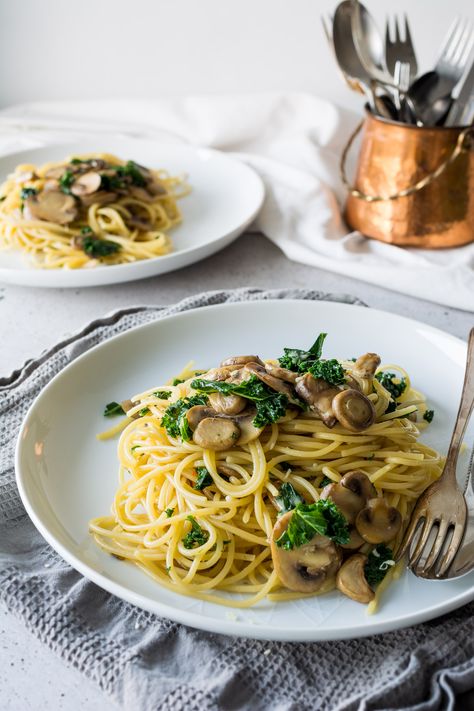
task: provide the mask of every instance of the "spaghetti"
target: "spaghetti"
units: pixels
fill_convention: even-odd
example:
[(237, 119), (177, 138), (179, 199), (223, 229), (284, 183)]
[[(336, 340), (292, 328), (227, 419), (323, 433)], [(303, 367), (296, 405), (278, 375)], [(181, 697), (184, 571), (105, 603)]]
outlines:
[(123, 264), (165, 255), (173, 249), (169, 231), (183, 220), (176, 201), (189, 193), (190, 189), (183, 177), (173, 177), (163, 170), (151, 170), (131, 161), (125, 162), (110, 154), (92, 153), (73, 157), (59, 163), (48, 163), (39, 167), (27, 164), (19, 165), (0, 189), (0, 248), (18, 250), (31, 257), (35, 266), (48, 269), (57, 268), (75, 269), (100, 265)]
[[(286, 514), (281, 510), (282, 490), (292, 491), (307, 511), (346, 476), (356, 470), (368, 478), (375, 495), (406, 522), (420, 493), (442, 473), (442, 459), (438, 453), (419, 441), (426, 406), (423, 396), (412, 388), (408, 374), (398, 367), (399, 377), (382, 366), (368, 375), (358, 361), (319, 361), (319, 366), (309, 366), (315, 372), (325, 364), (338, 363), (345, 380), (336, 387), (324, 380), (339, 396), (356, 391), (372, 404), (374, 420), (360, 432), (338, 422), (325, 424), (325, 412), (315, 406), (301, 407), (287, 400), (283, 416), (276, 412), (267, 425), (260, 423), (264, 413), (271, 419), (268, 402), (250, 414), (258, 425), (256, 436), (246, 441), (244, 418), (250, 403), (246, 402), (243, 414), (204, 413), (207, 420), (232, 419), (240, 424), (240, 439), (227, 447), (202, 447), (194, 418), (197, 410), (217, 406), (219, 399), (209, 393), (212, 386), (222, 391), (249, 392), (249, 384), (269, 386), (255, 377), (255, 363), (228, 365), (199, 374), (187, 368), (181, 376), (185, 381), (144, 391), (124, 404), (127, 416), (118, 446), (120, 481), (110, 515), (92, 520), (89, 529), (101, 548), (118, 557), (132, 561), (161, 585), (180, 593), (234, 607), (248, 607), (265, 598), (276, 602), (306, 596), (302, 588), (290, 589), (272, 550), (281, 513), (290, 518), (298, 508)], [(177, 437), (169, 418), (186, 401), (191, 408), (181, 411), (181, 431)], [(291, 388), (301, 396), (308, 360), (294, 377)], [(289, 372), (274, 361), (260, 362), (259, 368), (279, 376)], [(319, 594), (335, 588), (335, 576), (327, 575), (315, 591)], [(367, 557), (375, 547), (363, 539), (357, 552)], [(402, 526), (390, 544), (395, 551), (402, 534)], [(346, 558), (356, 552), (345, 548), (337, 554)], [(200, 396), (206, 404), (194, 404)], [(294, 555), (300, 549), (285, 552)]]

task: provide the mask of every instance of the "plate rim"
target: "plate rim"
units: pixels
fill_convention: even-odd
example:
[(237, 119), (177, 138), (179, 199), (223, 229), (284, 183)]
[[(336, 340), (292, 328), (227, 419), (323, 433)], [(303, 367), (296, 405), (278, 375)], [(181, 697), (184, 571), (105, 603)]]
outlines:
[[(82, 288), (121, 283), (153, 277), (183, 268), (208, 257), (226, 246), (240, 235), (255, 219), (261, 210), (266, 194), (264, 181), (254, 168), (233, 154), (212, 147), (202, 146), (197, 144), (156, 142), (150, 139), (115, 137), (102, 137), (102, 141), (107, 147), (107, 140), (142, 145), (153, 143), (154, 149), (176, 149), (197, 156), (202, 150), (216, 158), (245, 171), (254, 182), (255, 204), (251, 212), (246, 215), (244, 220), (221, 235), (200, 245), (192, 246), (160, 256), (125, 264), (97, 266), (93, 269), (63, 270), (54, 270), (38, 269), (27, 264), (22, 268), (0, 266), (0, 279), (9, 284), (28, 285), (28, 275), (35, 275), (31, 287), (36, 288)], [(93, 137), (87, 139), (42, 145), (0, 155), (0, 166), (4, 158), (21, 161), (21, 157), (32, 152), (52, 148), (68, 148), (88, 141), (93, 144), (100, 139)], [(139, 267), (148, 274), (134, 275), (134, 268)], [(75, 279), (79, 274), (83, 275), (84, 283), (79, 278), (80, 284)], [(62, 283), (62, 278), (72, 277), (69, 283)], [(181, 259), (183, 263), (177, 266), (173, 264)], [(48, 277), (53, 277), (53, 283), (48, 283)], [(55, 284), (55, 278), (60, 283)]]
[[(405, 628), (431, 620), (465, 605), (474, 599), (474, 583), (469, 589), (455, 595), (447, 600), (419, 611), (394, 617), (389, 620), (377, 622), (375, 617), (367, 617), (368, 625), (358, 628), (341, 628), (297, 627), (287, 631), (277, 628), (273, 631), (269, 625), (252, 624), (238, 619), (239, 608), (229, 607), (229, 611), (234, 611), (237, 619), (201, 616), (197, 613), (175, 607), (168, 603), (152, 599), (110, 579), (107, 575), (95, 570), (75, 556), (48, 529), (30, 501), (23, 480), (26, 476), (21, 469), (22, 441), (30, 418), (41, 399), (69, 369), (92, 353), (129, 336), (134, 332), (156, 328), (160, 323), (187, 317), (194, 312), (221, 310), (243, 307), (248, 308), (263, 305), (264, 309), (270, 305), (307, 302), (341, 310), (354, 309), (362, 313), (369, 312), (384, 316), (390, 316), (450, 339), (467, 350), (467, 343), (453, 334), (415, 319), (383, 310), (350, 303), (298, 298), (273, 298), (251, 301), (227, 302), (203, 306), (162, 317), (148, 323), (141, 324), (113, 336), (87, 350), (58, 372), (41, 390), (29, 407), (21, 424), (15, 447), (15, 479), (21, 499), (30, 519), (39, 532), (60, 556), (84, 577), (108, 592), (140, 608), (179, 623), (210, 632), (246, 638), (287, 642), (312, 642), (362, 638)], [(441, 584), (449, 581), (437, 581)]]

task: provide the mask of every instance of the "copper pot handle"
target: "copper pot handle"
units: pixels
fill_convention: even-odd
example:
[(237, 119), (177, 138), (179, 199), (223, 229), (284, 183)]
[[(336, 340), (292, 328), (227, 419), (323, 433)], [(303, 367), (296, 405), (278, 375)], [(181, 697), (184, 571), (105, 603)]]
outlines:
[(352, 146), (355, 139), (361, 130), (364, 124), (364, 119), (359, 124), (349, 138), (341, 156), (340, 165), (340, 174), (342, 181), (350, 194), (355, 197), (367, 202), (388, 201), (411, 195), (425, 187), (431, 183), (442, 174), (445, 170), (459, 155), (465, 147), (465, 138), (474, 130), (472, 126), (467, 127), (460, 132), (452, 152), (435, 170), (420, 180), (412, 186), (401, 190), (393, 194), (384, 196), (378, 195), (369, 195), (360, 191), (348, 180), (346, 172), (346, 165), (348, 154)]

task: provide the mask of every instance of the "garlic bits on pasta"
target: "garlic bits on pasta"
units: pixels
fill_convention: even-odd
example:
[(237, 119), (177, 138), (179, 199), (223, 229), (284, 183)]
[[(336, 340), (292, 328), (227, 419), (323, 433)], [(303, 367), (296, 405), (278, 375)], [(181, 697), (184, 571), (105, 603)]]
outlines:
[(158, 583), (177, 592), (233, 607), (248, 607), (264, 599), (277, 601), (337, 591), (374, 609), (380, 592), (397, 573), (394, 556), (418, 496), (442, 473), (442, 456), (419, 440), (421, 431), (433, 417), (422, 394), (414, 389), (408, 373), (397, 365), (382, 365), (379, 355), (369, 352), (354, 360), (322, 358), (324, 332), (308, 350), (287, 347), (277, 359), (262, 360), (258, 355), (233, 355), (207, 371), (194, 371), (189, 365), (175, 381), (150, 388), (126, 401), (109, 403), (104, 415), (126, 414), (126, 418), (98, 437), (104, 439), (121, 432), (118, 446), (119, 482), (110, 514), (90, 521), (90, 531), (101, 548), (140, 567)]
[(20, 165), (0, 188), (0, 248), (17, 250), (31, 257), (35, 266), (49, 269), (58, 268), (74, 269), (102, 265), (122, 264), (162, 256), (173, 250), (169, 231), (183, 220), (177, 201), (191, 191), (183, 176), (170, 176), (166, 171), (147, 168), (131, 160), (124, 161), (110, 154), (91, 153), (72, 157), (64, 161), (37, 166), (28, 164)]

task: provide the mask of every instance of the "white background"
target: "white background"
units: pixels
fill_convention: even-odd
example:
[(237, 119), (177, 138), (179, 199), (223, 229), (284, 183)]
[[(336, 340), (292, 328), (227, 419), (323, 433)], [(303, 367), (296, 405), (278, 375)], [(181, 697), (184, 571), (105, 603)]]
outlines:
[[(320, 17), (334, 11), (335, 0), (0, 0), (0, 107), (30, 100), (111, 97), (155, 97), (166, 94), (299, 90), (310, 91), (354, 108), (361, 106), (361, 99), (348, 91), (337, 72), (322, 31)], [(398, 0), (365, 0), (383, 29), (386, 16), (395, 10), (408, 13), (422, 68), (428, 68), (446, 29), (455, 15), (473, 16), (472, 0)]]

